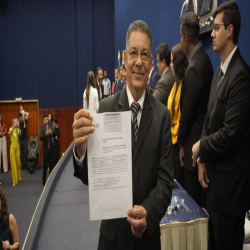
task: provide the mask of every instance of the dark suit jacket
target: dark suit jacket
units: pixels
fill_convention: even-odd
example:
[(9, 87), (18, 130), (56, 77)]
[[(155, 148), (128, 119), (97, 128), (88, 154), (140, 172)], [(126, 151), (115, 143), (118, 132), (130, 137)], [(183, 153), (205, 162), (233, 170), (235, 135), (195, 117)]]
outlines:
[(250, 196), (249, 198), (250, 188), (249, 184), (250, 180), (249, 170), (250, 166), (250, 75), (249, 68), (241, 56), (238, 48), (230, 61), (225, 75), (217, 91), (216, 89), (219, 67), (217, 69), (214, 76), (211, 88), (208, 106), (208, 112), (205, 119), (200, 148), (200, 157), (205, 164), (210, 182), (207, 191), (207, 201), (212, 208), (222, 214), (237, 215), (249, 209)]
[[(142, 240), (134, 240), (131, 230), (131, 225), (128, 223), (126, 218), (107, 220), (102, 221), (100, 229), (101, 238), (106, 239), (104, 243), (99, 241), (99, 249), (105, 250), (116, 249), (122, 250), (139, 249), (149, 249), (160, 250), (160, 231), (159, 224), (161, 219), (164, 215), (172, 197), (173, 175), (171, 153), (172, 149), (171, 130), (169, 111), (163, 105), (150, 95), (146, 93), (140, 124), (138, 132), (137, 144), (132, 146), (132, 167), (133, 189), (133, 205), (141, 205), (147, 210), (147, 227)], [(129, 106), (126, 88), (110, 98), (103, 99), (100, 103), (99, 112), (116, 112), (129, 111)], [(81, 179), (83, 183), (88, 184), (87, 154), (85, 154), (82, 171), (74, 160), (75, 176)]]
[(95, 82), (98, 95), (98, 99), (101, 100), (103, 98), (104, 94), (104, 87), (102, 83), (101, 84), (102, 98), (100, 99), (99, 89), (99, 85), (96, 79), (95, 78)]
[(48, 140), (51, 147), (52, 140), (52, 136), (50, 135), (46, 135), (46, 126), (47, 125), (43, 124), (40, 130), (40, 134), (39, 138), (41, 142), (42, 140), (43, 144), (42, 146), (43, 148), (43, 153), (48, 153)]
[(169, 66), (167, 70), (164, 74), (159, 80), (156, 85), (155, 89), (153, 93), (153, 96), (162, 103), (166, 106), (167, 105), (168, 97), (174, 84), (175, 80), (172, 74), (170, 67)]
[(156, 83), (159, 81), (160, 77), (157, 67), (154, 67), (154, 68), (151, 74), (149, 81), (149, 86), (151, 89), (155, 89)]
[(203, 126), (204, 116), (206, 113), (209, 94), (211, 84), (213, 75), (213, 68), (210, 59), (202, 47), (200, 47), (195, 53), (186, 70), (185, 75), (183, 80), (181, 98), (180, 102), (181, 108), (181, 116), (179, 125), (178, 138), (178, 143), (184, 147), (184, 167), (191, 171), (197, 170), (197, 168), (193, 168), (192, 165), (193, 161), (192, 156), (192, 147), (201, 137), (202, 128)]

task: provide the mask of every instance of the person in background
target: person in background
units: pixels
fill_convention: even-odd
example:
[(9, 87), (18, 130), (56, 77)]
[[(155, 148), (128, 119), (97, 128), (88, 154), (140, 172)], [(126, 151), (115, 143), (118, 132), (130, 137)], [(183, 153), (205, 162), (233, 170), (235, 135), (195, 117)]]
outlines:
[(93, 114), (97, 113), (99, 108), (98, 94), (96, 90), (95, 79), (94, 73), (91, 71), (89, 71), (87, 77), (87, 86), (84, 92), (83, 97), (83, 107), (86, 111), (87, 110)]
[(170, 68), (170, 57), (171, 53), (169, 47), (166, 43), (161, 43), (157, 49), (156, 48), (157, 60), (157, 65), (159, 72), (160, 78), (157, 83), (154, 90), (150, 88), (149, 90), (152, 95), (158, 100), (165, 105), (167, 105), (167, 103), (168, 97), (175, 81)]
[(159, 81), (160, 77), (159, 72), (157, 68), (158, 67), (154, 67), (154, 58), (152, 58), (152, 63), (150, 67), (150, 71), (148, 81), (149, 92), (150, 91), (150, 89), (154, 90), (157, 82)]
[(43, 141), (43, 186), (45, 186), (46, 180), (46, 176), (48, 168), (49, 166), (49, 175), (52, 171), (54, 166), (53, 156), (53, 152), (51, 148), (52, 140), (52, 136), (53, 132), (49, 126), (48, 125), (48, 116), (49, 115), (45, 114), (43, 116), (43, 125), (41, 126), (39, 139), (41, 140), (39, 141)]
[(26, 114), (26, 117), (24, 117), (22, 112), (20, 112), (19, 115), (19, 127), (21, 131), (21, 135), (19, 137), (19, 143), (21, 158), (21, 170), (26, 169), (27, 165), (26, 155), (27, 155), (26, 151), (27, 147), (27, 123), (29, 114)]
[(60, 147), (59, 143), (60, 131), (58, 124), (58, 120), (56, 118), (53, 120), (54, 128), (53, 132), (54, 140), (54, 145), (53, 149), (54, 155), (54, 161), (55, 167), (58, 162), (59, 160)]
[(96, 74), (97, 74), (96, 77), (95, 84), (98, 95), (98, 99), (99, 101), (103, 99), (104, 93), (104, 87), (102, 83), (103, 79), (103, 71), (101, 67), (97, 67)]
[(104, 87), (104, 94), (103, 98), (105, 98), (109, 96), (111, 96), (111, 83), (109, 78), (108, 80), (108, 74), (107, 70), (104, 70), (104, 78), (102, 83)]
[(121, 89), (124, 89), (126, 87), (127, 83), (127, 72), (125, 66), (124, 68), (123, 75), (124, 79), (123, 88)]
[(8, 212), (8, 208), (6, 196), (1, 187), (0, 188), (0, 247), (1, 245), (0, 250), (18, 250), (20, 245), (19, 240), (18, 229), (16, 220), (13, 214), (9, 214)]
[(238, 45), (241, 23), (241, 16), (239, 8), (235, 1), (227, 1), (219, 6), (215, 11), (213, 15), (214, 21), (214, 26), (211, 35), (213, 42), (213, 49), (219, 56), (221, 61), (216, 70), (212, 82), (207, 110), (207, 114), (204, 120), (204, 124), (201, 139), (194, 144), (192, 150), (194, 163), (198, 162), (198, 171), (200, 183), (206, 190), (206, 208), (209, 215), (209, 222), (208, 226), (210, 250), (243, 250), (245, 216), (250, 207), (250, 189), (249, 185), (250, 175), (249, 158), (250, 160), (250, 125), (250, 68), (241, 55)]
[(6, 125), (1, 116), (1, 113), (0, 115), (0, 170), (1, 168), (1, 157), (3, 157), (3, 169), (5, 173), (8, 171), (8, 166), (7, 149), (7, 144), (6, 137), (7, 129)]
[(21, 112), (24, 118), (30, 115), (29, 114), (28, 112), (24, 112), (26, 111), (24, 110), (22, 105), (20, 105), (20, 114)]
[(51, 143), (50, 147), (51, 145), (50, 149), (52, 152), (52, 157), (51, 155), (52, 159), (51, 166), (49, 166), (49, 169), (53, 169), (55, 165), (54, 160), (54, 137), (53, 132), (54, 130), (53, 117), (51, 113), (49, 113), (48, 116), (48, 126), (51, 130), (52, 131), (51, 138)]
[(182, 85), (180, 106), (181, 104), (181, 116), (179, 124), (178, 136), (177, 140), (180, 146), (180, 157), (181, 167), (180, 172), (182, 175), (183, 182), (180, 183), (188, 193), (201, 207), (205, 207), (205, 195), (204, 190), (201, 186), (197, 177), (198, 169), (193, 167), (192, 150), (192, 145), (201, 138), (202, 129), (204, 117), (206, 113), (211, 83), (213, 75), (213, 67), (210, 59), (204, 49), (200, 40), (200, 35), (199, 33), (200, 29), (198, 16), (192, 12), (188, 12), (181, 18), (180, 25), (181, 42), (184, 53), (190, 55), (189, 60), (189, 64), (186, 70)]
[(167, 107), (170, 111), (171, 125), (172, 142), (173, 146), (172, 156), (174, 172), (174, 177), (178, 182), (181, 177), (179, 173), (181, 167), (179, 157), (179, 146), (177, 142), (177, 138), (179, 126), (179, 122), (181, 114), (180, 109), (180, 98), (181, 94), (182, 82), (184, 77), (185, 71), (188, 65), (188, 61), (186, 56), (183, 51), (182, 47), (180, 43), (177, 43), (172, 49), (171, 54), (171, 58), (170, 67), (173, 75), (175, 79), (175, 82), (168, 98)]
[(119, 80), (119, 71), (118, 67), (115, 67), (114, 70), (114, 81), (112, 83), (112, 95), (116, 94), (115, 93), (115, 86), (116, 88)]
[(12, 126), (9, 130), (8, 134), (10, 135), (11, 140), (10, 153), (11, 169), (13, 182), (13, 186), (19, 185), (18, 184), (18, 182), (21, 181), (21, 169), (20, 154), (19, 141), (19, 137), (21, 133), (21, 131), (19, 128), (18, 119), (16, 118), (15, 117), (12, 121)]

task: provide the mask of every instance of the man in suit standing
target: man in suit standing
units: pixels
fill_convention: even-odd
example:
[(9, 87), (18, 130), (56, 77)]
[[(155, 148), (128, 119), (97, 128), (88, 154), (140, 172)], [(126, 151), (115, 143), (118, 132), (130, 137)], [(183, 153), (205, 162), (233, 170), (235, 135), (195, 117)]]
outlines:
[(102, 83), (103, 79), (103, 71), (101, 67), (97, 67), (96, 73), (97, 71), (97, 73), (95, 82), (97, 91), (98, 93), (98, 97), (99, 101), (103, 99), (104, 97), (104, 87)]
[(158, 70), (155, 66), (154, 68), (154, 58), (152, 58), (152, 63), (150, 67), (149, 79), (148, 84), (149, 82), (149, 88), (154, 90), (157, 82), (159, 81), (160, 77)]
[[(114, 112), (131, 111), (131, 123), (133, 118), (135, 127), (139, 126), (138, 130), (132, 126), (132, 160), (133, 196), (133, 203), (134, 207), (129, 210), (127, 218), (122, 218), (102, 221), (100, 229), (100, 235), (98, 249), (103, 250), (117, 249), (122, 250), (138, 249), (145, 250), (160, 250), (160, 229), (159, 224), (161, 219), (164, 215), (172, 197), (173, 175), (171, 153), (172, 149), (171, 134), (171, 128), (169, 112), (166, 108), (146, 91), (148, 77), (151, 61), (152, 36), (148, 25), (142, 21), (135, 21), (129, 27), (126, 38), (126, 51), (124, 56), (127, 73), (127, 87), (112, 97), (104, 99), (100, 104), (99, 112)], [(88, 134), (93, 133), (95, 129), (91, 114), (85, 110), (82, 109), (74, 115), (73, 132), (75, 146), (74, 149), (74, 163), (75, 177), (79, 178), (88, 185), (86, 144), (88, 139)], [(135, 107), (139, 109), (138, 113), (134, 115)], [(139, 131), (135, 135), (135, 131)]]
[(49, 115), (45, 114), (43, 116), (43, 125), (41, 126), (39, 139), (43, 142), (42, 149), (43, 147), (43, 186), (45, 186), (46, 182), (46, 177), (48, 168), (49, 166), (49, 175), (52, 171), (54, 166), (53, 165), (53, 152), (51, 148), (52, 142), (52, 136), (53, 132), (50, 127), (49, 129), (48, 122), (48, 116)]
[(241, 18), (237, 3), (233, 1), (222, 3), (214, 13), (214, 27), (211, 36), (213, 40), (213, 50), (220, 56), (221, 62), (214, 75), (211, 87), (207, 113), (205, 120), (201, 139), (193, 147), (193, 153), (194, 161), (198, 161), (199, 178), (201, 184), (206, 191), (207, 210), (209, 214), (209, 231), (210, 249), (217, 250), (225, 249), (230, 250), (239, 250), (243, 248), (245, 215), (250, 206), (250, 190), (249, 186), (250, 174), (249, 166), (250, 158), (250, 126), (250, 74), (249, 67), (243, 59), (237, 46), (241, 22)]
[(201, 207), (205, 207), (205, 194), (197, 178), (197, 168), (193, 168), (192, 147), (195, 142), (201, 138), (201, 136), (203, 121), (206, 111), (211, 83), (213, 75), (213, 68), (210, 59), (204, 50), (201, 43), (199, 35), (199, 21), (197, 16), (193, 13), (189, 12), (184, 15), (181, 19), (181, 26), (180, 30), (181, 36), (181, 42), (184, 53), (189, 54), (189, 65), (186, 70), (182, 86), (181, 100), (180, 101), (181, 115), (178, 134), (178, 142), (181, 148), (180, 151), (180, 163), (181, 161), (180, 177), (179, 181), (191, 196)]
[(156, 50), (157, 56), (157, 66), (159, 70), (160, 78), (156, 85), (155, 90), (151, 89), (150, 88), (150, 93), (153, 93), (153, 96), (162, 103), (166, 106), (167, 105), (168, 97), (175, 81), (170, 68), (170, 59), (171, 53), (169, 48), (167, 44), (162, 42)]

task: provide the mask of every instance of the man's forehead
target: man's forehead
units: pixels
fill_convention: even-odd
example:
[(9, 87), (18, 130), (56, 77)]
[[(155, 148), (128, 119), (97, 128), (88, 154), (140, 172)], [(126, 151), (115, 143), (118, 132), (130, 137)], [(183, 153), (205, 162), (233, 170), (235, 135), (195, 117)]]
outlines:
[(147, 33), (136, 30), (137, 31), (133, 31), (130, 36), (129, 41), (130, 47), (136, 46), (132, 44), (135, 43), (133, 42), (140, 40), (146, 40), (148, 43), (148, 48), (150, 48), (150, 39), (148, 35), (147, 34)]

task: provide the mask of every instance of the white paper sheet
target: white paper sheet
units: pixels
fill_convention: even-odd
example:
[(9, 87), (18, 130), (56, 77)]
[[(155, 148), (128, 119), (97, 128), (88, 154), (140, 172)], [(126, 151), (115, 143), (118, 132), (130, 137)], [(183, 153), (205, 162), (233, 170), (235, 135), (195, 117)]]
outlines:
[(89, 198), (90, 210), (90, 220), (94, 220), (109, 219), (127, 217), (127, 211), (132, 208), (133, 203), (132, 192), (132, 156), (131, 133), (131, 111), (126, 112), (104, 113), (93, 115), (93, 120), (95, 124), (95, 132), (89, 135), (88, 146), (87, 144), (88, 164)]

